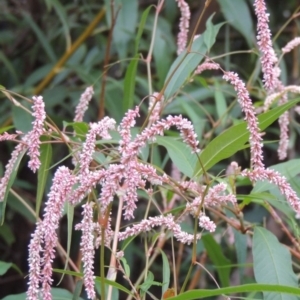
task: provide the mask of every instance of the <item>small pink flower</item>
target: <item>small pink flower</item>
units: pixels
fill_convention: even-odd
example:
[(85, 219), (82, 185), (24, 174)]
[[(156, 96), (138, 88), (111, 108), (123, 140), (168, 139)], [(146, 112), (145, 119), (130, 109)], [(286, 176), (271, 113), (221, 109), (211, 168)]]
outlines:
[(271, 36), (271, 32), (269, 28), (269, 15), (266, 8), (265, 1), (263, 0), (255, 0), (254, 5), (258, 23), (257, 24), (257, 42), (259, 49), (261, 53), (261, 63), (264, 81), (264, 85), (267, 91), (273, 91), (276, 87), (277, 76), (275, 70), (274, 66), (277, 61), (277, 58), (274, 50), (272, 44)]
[(80, 170), (82, 174), (88, 174), (89, 170), (89, 166), (92, 160), (92, 155), (94, 151), (96, 140), (97, 135), (98, 135), (105, 139), (110, 139), (111, 137), (108, 132), (110, 130), (114, 129), (115, 125), (115, 120), (112, 119), (108, 117), (105, 117), (105, 118), (97, 123), (91, 123), (90, 125), (90, 129), (86, 137), (86, 141), (83, 145), (83, 147), (82, 151), (80, 155)]
[(83, 218), (80, 224), (76, 228), (82, 230), (81, 240), (80, 247), (81, 245), (82, 260), (83, 264), (84, 282), (86, 289), (87, 294), (89, 299), (95, 299), (94, 280), (95, 276), (93, 271), (94, 267), (94, 256), (95, 252), (94, 245), (94, 236), (93, 234), (95, 226), (93, 220), (93, 213), (92, 204), (87, 203), (81, 207), (83, 207)]
[(258, 122), (254, 108), (248, 92), (243, 81), (238, 77), (238, 75), (232, 72), (225, 72), (223, 78), (231, 83), (237, 93), (238, 97), (238, 101), (245, 115), (245, 119), (248, 124), (247, 127), (250, 133), (250, 144), (251, 160), (252, 168), (264, 168), (263, 159), (262, 144), (262, 140), (260, 132), (258, 125)]
[(185, 1), (186, 0), (176, 0), (181, 13), (180, 21), (179, 26), (179, 31), (177, 41), (177, 53), (178, 55), (184, 51), (186, 47), (188, 38), (189, 27), (189, 23), (191, 14), (190, 13), (190, 9), (188, 5)]
[(84, 114), (88, 108), (88, 105), (94, 93), (93, 87), (91, 86), (89, 87), (87, 87), (85, 91), (81, 96), (78, 104), (75, 110), (75, 114), (74, 121), (77, 122), (82, 122)]
[(300, 45), (300, 37), (297, 37), (295, 38), (288, 43), (287, 44), (286, 46), (282, 48), (282, 52), (285, 54), (291, 51), (296, 47)]
[(33, 107), (33, 111), (32, 115), (36, 118), (32, 123), (34, 128), (24, 137), (24, 141), (28, 143), (28, 154), (30, 158), (28, 165), (29, 168), (34, 172), (39, 169), (41, 163), (39, 158), (40, 154), (39, 150), (40, 144), (40, 137), (44, 131), (44, 122), (46, 118), (45, 107), (42, 96), (34, 96), (33, 99), (34, 102)]

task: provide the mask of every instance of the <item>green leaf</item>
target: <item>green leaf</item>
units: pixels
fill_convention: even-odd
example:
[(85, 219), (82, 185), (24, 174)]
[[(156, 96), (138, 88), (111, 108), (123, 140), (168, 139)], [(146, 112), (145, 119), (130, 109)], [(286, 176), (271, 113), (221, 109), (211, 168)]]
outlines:
[(129, 109), (133, 108), (135, 91), (136, 74), (138, 62), (139, 62), (137, 54), (131, 61), (128, 67), (125, 75), (124, 84), (124, 91), (123, 108), (123, 112), (126, 113)]
[[(96, 276), (95, 279), (96, 282), (101, 283), (101, 282), (103, 279), (104, 283), (112, 286), (124, 292), (129, 295), (132, 295), (131, 291), (122, 286), (122, 285), (110, 280), (106, 279), (107, 278), (102, 279), (102, 278), (98, 276)], [(62, 274), (65, 274), (77, 277), (83, 278), (83, 274), (82, 273), (66, 270), (57, 269), (53, 269), (54, 272)]]
[(128, 264), (126, 259), (123, 257), (119, 259), (122, 261), (122, 262), (125, 273), (128, 278), (130, 278), (130, 268)]
[(80, 295), (82, 291), (83, 284), (83, 280), (77, 280), (76, 283), (75, 289), (74, 291), (72, 300), (76, 300), (80, 299)]
[(136, 35), (135, 42), (135, 54), (139, 53), (138, 52), (139, 43), (143, 32), (148, 15), (150, 11), (153, 6), (149, 6), (143, 11), (140, 22), (139, 23), (138, 31)]
[(178, 141), (178, 138), (163, 136), (165, 137), (158, 137), (156, 138), (156, 142), (160, 145), (166, 148), (170, 157), (172, 161), (179, 170), (185, 175), (189, 177), (192, 177), (194, 170), (195, 165), (197, 161), (197, 157), (196, 154), (191, 153), (191, 149), (184, 143), (180, 141)]
[(230, 265), (230, 261), (223, 255), (221, 247), (214, 239), (212, 235), (208, 234), (202, 237), (202, 240), (205, 248), (210, 259), (213, 263), (217, 270), (220, 280), (222, 286), (229, 286), (229, 278), (231, 267), (228, 265)]
[(51, 62), (55, 63), (57, 60), (56, 56), (53, 49), (48, 41), (48, 39), (44, 34), (43, 32), (34, 21), (30, 15), (28, 13), (24, 12), (23, 15), (24, 19), (29, 25), (34, 32), (45, 51), (51, 61)]
[(204, 42), (208, 50), (208, 52), (215, 43), (216, 39), (216, 37), (221, 27), (224, 23), (216, 24), (218, 25), (213, 25), (212, 20), (214, 14), (210, 16), (206, 23), (206, 30), (203, 35), (204, 35)]
[[(300, 159), (292, 159), (292, 160), (282, 163), (277, 164), (270, 167), (270, 169), (277, 171), (289, 181), (290, 180), (300, 173), (299, 164), (300, 166)], [(255, 185), (251, 193), (260, 193), (265, 191), (274, 189), (275, 188), (274, 184), (269, 183), (271, 182), (263, 181), (258, 181)]]
[(214, 88), (215, 86), (215, 98), (216, 108), (217, 114), (219, 119), (223, 117), (222, 121), (221, 122), (222, 126), (224, 126), (226, 121), (226, 119), (224, 116), (225, 112), (226, 114), (227, 107), (226, 100), (224, 94), (220, 89), (220, 85), (219, 85), (218, 81), (215, 81)]
[(17, 158), (12, 168), (12, 171), (10, 176), (9, 179), (3, 199), (0, 199), (0, 225), (2, 225), (4, 221), (7, 197), (9, 193), (9, 191), (16, 177), (19, 166), (20, 163), (27, 150), (28, 149), (26, 149), (22, 151)]
[(188, 78), (189, 76), (195, 69), (203, 59), (207, 51), (206, 44), (205, 46), (203, 34), (194, 41), (192, 45), (191, 52), (187, 54), (186, 50), (181, 53), (173, 63), (170, 69), (166, 78), (165, 84), (167, 85), (164, 95), (166, 100), (170, 98), (173, 94), (179, 90)]
[(240, 232), (234, 229), (233, 228), (234, 238), (234, 243), (236, 251), (237, 259), (237, 261), (240, 266), (239, 265), (240, 282), (242, 282), (245, 268), (242, 266), (246, 264), (247, 254), (247, 235), (243, 234)]
[[(245, 145), (249, 139), (249, 133), (246, 122), (243, 122), (239, 124), (231, 127), (223, 132), (211, 141), (206, 147), (200, 154), (200, 158), (203, 165), (206, 171), (222, 160), (230, 157), (240, 150), (244, 149)], [(274, 109), (268, 112), (262, 114), (258, 116), (259, 126), (260, 130), (264, 130), (274, 122), (280, 115), (300, 101), (300, 98), (298, 98)], [(203, 171), (199, 162), (197, 162), (194, 173), (196, 177), (200, 175), (204, 172)]]
[[(297, 277), (293, 271), (292, 266), (291, 254), (285, 246), (278, 242), (277, 238), (270, 232), (266, 229), (261, 227), (257, 227), (254, 229), (253, 244), (253, 251), (254, 271), (255, 279), (259, 283), (282, 285), (288, 285), (292, 287), (298, 287), (298, 282)], [(300, 298), (281, 294), (270, 293), (264, 292), (264, 300), (296, 300)]]
[(0, 276), (2, 276), (12, 267), (13, 263), (8, 263), (1, 261), (0, 262)]
[[(51, 291), (52, 299), (55, 300), (73, 300), (73, 294), (67, 290), (59, 288), (52, 288)], [(17, 294), (8, 296), (2, 299), (3, 300), (26, 300), (27, 298), (27, 297), (26, 293), (20, 293), (22, 294)], [(83, 298), (82, 298), (78, 298), (76, 299), (83, 300)]]
[(236, 0), (217, 0), (225, 17), (228, 22), (238, 31), (242, 34), (247, 41), (248, 44), (251, 48), (253, 45), (253, 41), (255, 40), (253, 28), (252, 18), (246, 1)]
[[(37, 196), (36, 194), (36, 216), (39, 216), (39, 213), (41, 204), (45, 190), (45, 188), (47, 180), (49, 173), (49, 167), (52, 160), (52, 145), (49, 143), (42, 143), (40, 147), (40, 157), (41, 165), (38, 171)], [(48, 140), (44, 137), (41, 141), (45, 142)]]
[(161, 283), (154, 281), (154, 276), (152, 272), (150, 271), (148, 271), (147, 277), (146, 279), (139, 287), (141, 291), (141, 295), (144, 295), (152, 285), (156, 285), (158, 286), (162, 285)]
[(168, 259), (166, 255), (163, 251), (160, 251), (162, 256), (163, 263), (162, 267), (163, 275), (162, 292), (163, 295), (167, 290), (168, 290), (170, 282), (170, 267)]
[(116, 1), (115, 7), (117, 12), (117, 18), (114, 30), (113, 39), (117, 51), (121, 59), (126, 58), (129, 46), (129, 42), (134, 39), (134, 35), (136, 27), (138, 15), (138, 0), (127, 0), (125, 1)]
[(172, 300), (185, 300), (200, 299), (214, 296), (223, 295), (228, 295), (237, 293), (258, 292), (280, 292), (285, 293), (291, 295), (295, 295), (299, 296), (300, 290), (299, 288), (297, 288), (286, 286), (277, 285), (259, 284), (244, 284), (246, 285), (235, 286), (222, 288), (218, 289), (204, 290), (205, 289), (192, 290), (185, 292), (177, 296), (167, 299)]
[(56, 0), (51, 0), (51, 4), (54, 8), (62, 24), (64, 33), (65, 34), (66, 44), (66, 49), (69, 49), (71, 45), (71, 39), (69, 26), (68, 21), (68, 17), (65, 8), (66, 7), (62, 5), (60, 1)]

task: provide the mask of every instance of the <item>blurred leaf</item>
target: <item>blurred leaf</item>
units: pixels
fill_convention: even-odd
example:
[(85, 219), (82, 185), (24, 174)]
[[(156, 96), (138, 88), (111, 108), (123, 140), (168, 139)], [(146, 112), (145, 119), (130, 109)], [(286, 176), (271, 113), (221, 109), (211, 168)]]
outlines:
[[(298, 281), (297, 277), (293, 271), (292, 266), (291, 254), (285, 246), (278, 242), (277, 238), (270, 232), (266, 229), (261, 227), (255, 227), (253, 239), (253, 252), (254, 272), (257, 283), (275, 284), (282, 285), (288, 285), (294, 287), (298, 287)], [(264, 300), (294, 300), (299, 299), (299, 297), (275, 293), (264, 292)]]
[(166, 148), (170, 157), (172, 161), (179, 170), (185, 175), (189, 177), (192, 177), (197, 160), (197, 158), (196, 154), (191, 153), (191, 149), (184, 143), (180, 141), (178, 141), (178, 138), (163, 136), (165, 137), (156, 137), (156, 142), (160, 145)]
[(12, 267), (13, 263), (8, 263), (1, 261), (0, 262), (0, 276), (2, 276)]
[(143, 32), (148, 15), (150, 11), (153, 6), (149, 6), (143, 11), (140, 22), (139, 23), (138, 31), (136, 35), (135, 42), (135, 54), (139, 53), (138, 52), (140, 40)]
[(77, 280), (76, 283), (75, 289), (74, 291), (72, 300), (76, 300), (80, 299), (80, 295), (82, 291), (83, 285), (83, 280)]
[(55, 63), (57, 60), (56, 56), (53, 49), (48, 41), (48, 39), (32, 18), (28, 13), (24, 12), (23, 15), (23, 16), (25, 20), (29, 25), (36, 35), (40, 43), (41, 44), (52, 63)]
[(253, 47), (253, 42), (255, 39), (253, 28), (252, 18), (246, 1), (236, 0), (217, 0), (225, 17), (228, 22), (238, 31), (242, 34), (247, 41), (249, 47)]
[[(97, 276), (96, 275), (95, 280), (96, 282), (101, 283), (102, 280), (104, 280), (105, 284), (112, 285), (113, 287), (122, 291), (129, 295), (132, 295), (131, 292), (120, 284), (116, 282), (106, 279), (107, 278), (102, 279), (101, 277)], [(76, 272), (67, 270), (55, 269), (53, 269), (54, 272), (62, 274), (65, 274), (77, 277), (83, 278), (83, 274), (81, 273)]]
[(162, 294), (163, 294), (168, 290), (170, 283), (170, 267), (168, 259), (166, 255), (163, 251), (160, 251), (162, 256), (163, 263), (162, 268), (163, 275), (162, 286)]
[[(232, 156), (238, 151), (244, 148), (246, 143), (249, 138), (249, 133), (246, 122), (241, 123), (231, 127), (223, 132), (218, 136), (212, 140), (200, 154), (200, 158), (203, 165), (206, 171), (208, 170), (217, 163), (222, 160)], [(297, 99), (286, 104), (276, 108), (268, 112), (262, 114), (258, 116), (259, 126), (260, 130), (263, 130), (273, 123), (280, 115), (300, 101), (300, 98)], [(196, 177), (200, 175), (204, 172), (203, 171), (199, 162), (197, 162), (194, 173)]]
[(300, 289), (292, 287), (279, 285), (259, 284), (246, 284), (244, 285), (236, 286), (214, 289), (203, 289), (191, 290), (174, 297), (168, 299), (171, 300), (184, 300), (201, 299), (214, 296), (235, 294), (236, 293), (258, 292), (269, 291), (280, 292), (285, 293), (291, 295), (295, 295), (299, 296)]
[(224, 94), (220, 89), (220, 86), (217, 80), (214, 84), (215, 90), (215, 96), (216, 110), (219, 120), (222, 116), (223, 117), (221, 122), (222, 126), (224, 126), (226, 121), (226, 116), (223, 115), (227, 112), (227, 107), (226, 100)]
[(154, 281), (154, 276), (152, 272), (150, 271), (148, 271), (147, 277), (145, 281), (140, 285), (139, 286), (139, 287), (141, 291), (141, 295), (143, 296), (148, 290), (152, 285), (161, 286), (162, 284), (158, 282)]
[(16, 159), (15, 162), (12, 167), (12, 171), (10, 175), (9, 180), (6, 186), (6, 190), (3, 199), (0, 199), (0, 225), (2, 225), (4, 221), (5, 215), (6, 203), (9, 192), (10, 189), (13, 184), (17, 174), (21, 160), (27, 151), (27, 149), (26, 149), (22, 151)]
[(114, 30), (113, 39), (117, 51), (119, 55), (120, 59), (124, 59), (128, 52), (129, 42), (134, 39), (134, 36), (137, 22), (138, 14), (138, 0), (128, 0), (124, 1), (115, 1), (115, 12), (117, 12), (117, 18)]
[(8, 59), (4, 53), (0, 50), (0, 61), (2, 61), (7, 70), (11, 75), (16, 85), (18, 82), (18, 76), (14, 67), (10, 60)]
[(121, 258), (120, 259), (121, 263), (122, 262), (125, 273), (128, 278), (130, 278), (130, 268), (128, 264), (126, 259), (123, 257)]
[(29, 87), (30, 87), (37, 84), (40, 81), (50, 72), (53, 67), (53, 64), (47, 64), (35, 69), (26, 79), (26, 80), (24, 84), (24, 88)]
[(223, 255), (223, 252), (220, 245), (215, 241), (212, 235), (208, 234), (207, 234), (203, 236), (202, 237), (202, 241), (209, 257), (210, 259), (213, 263), (217, 270), (221, 284), (222, 287), (229, 286), (230, 273), (231, 267), (228, 265), (230, 265), (230, 261)]
[(224, 22), (213, 26), (212, 19), (214, 15), (213, 13), (208, 19), (206, 23), (206, 30), (203, 35), (204, 35), (204, 42), (209, 52), (211, 48), (215, 43), (217, 34), (224, 23)]
[[(157, 76), (159, 81), (157, 87), (162, 88), (167, 75), (172, 63), (173, 55), (172, 55), (175, 51), (176, 47), (172, 47), (173, 40), (170, 41), (170, 37), (172, 36), (172, 29), (169, 24), (163, 18), (159, 18), (156, 30), (153, 50), (153, 54), (156, 72), (156, 76)], [(165, 54), (168, 53), (168, 55)]]
[(235, 229), (233, 229), (234, 239), (234, 245), (236, 250), (237, 260), (237, 261), (240, 266), (239, 267), (240, 281), (242, 284), (244, 272), (245, 268), (242, 266), (246, 264), (247, 256), (247, 235), (245, 234), (243, 234)]
[(49, 167), (52, 160), (52, 147), (51, 143), (47, 142), (47, 138), (42, 138), (42, 141), (47, 143), (45, 143), (41, 144), (40, 149), (40, 157), (41, 165), (38, 171), (37, 196), (36, 194), (36, 216), (39, 216), (39, 213), (41, 204), (45, 190), (46, 183), (48, 178), (49, 171)]
[(128, 110), (133, 108), (134, 101), (135, 91), (136, 73), (139, 60), (138, 59), (138, 55), (136, 55), (131, 61), (126, 71), (124, 82), (124, 88), (123, 109), (123, 113), (125, 114)]
[[(26, 112), (21, 108), (17, 106), (13, 106), (12, 109), (12, 113), (13, 123), (16, 129), (21, 131), (24, 133), (28, 133), (32, 128), (32, 124), (33, 118), (31, 114), (27, 112)], [(30, 109), (30, 104), (23, 102), (22, 101), (22, 105)]]
[(165, 84), (167, 85), (165, 92), (165, 100), (169, 99), (172, 95), (180, 89), (189, 76), (195, 69), (203, 59), (206, 53), (207, 49), (205, 44), (203, 35), (199, 36), (192, 44), (191, 53), (187, 54), (186, 50), (181, 53), (173, 63), (170, 69), (166, 78)]
[(66, 50), (68, 50), (70, 48), (71, 44), (71, 40), (70, 31), (68, 23), (68, 18), (67, 14), (65, 10), (65, 6), (62, 5), (60, 1), (56, 0), (51, 0), (51, 4), (54, 8), (61, 22), (62, 23), (66, 41)]
[(5, 243), (9, 246), (10, 246), (14, 243), (16, 239), (14, 233), (10, 227), (5, 221), (4, 223), (1, 227), (0, 225), (0, 236)]
[[(52, 298), (54, 300), (72, 300), (73, 298), (73, 294), (70, 292), (64, 289), (58, 288), (51, 288), (51, 292)], [(8, 296), (2, 299), (3, 300), (26, 300), (27, 298), (27, 297), (26, 293), (20, 293), (22, 294), (17, 294)], [(83, 298), (79, 298), (77, 299), (83, 300)]]

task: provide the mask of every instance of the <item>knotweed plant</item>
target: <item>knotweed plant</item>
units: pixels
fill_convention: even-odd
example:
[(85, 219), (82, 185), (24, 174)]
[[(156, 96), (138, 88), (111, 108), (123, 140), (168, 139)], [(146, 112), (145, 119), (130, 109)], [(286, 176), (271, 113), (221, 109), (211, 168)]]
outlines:
[[(253, 5), (257, 28), (256, 45), (262, 73), (260, 94), (251, 94), (249, 86), (234, 67), (228, 67), (222, 57), (213, 55), (213, 47), (222, 24), (213, 25), (212, 17), (207, 20), (205, 32), (196, 37), (197, 25), (191, 33), (191, 10), (187, 1), (173, 0), (180, 15), (177, 42), (177, 55), (159, 91), (153, 92), (151, 57), (157, 58), (154, 42), (160, 44), (158, 26), (166, 2), (158, 0), (152, 22), (152, 37), (147, 58), (136, 55), (125, 72), (124, 105), (118, 100), (123, 110), (120, 119), (109, 112), (97, 121), (85, 123), (86, 114), (99, 90), (96, 82), (84, 90), (74, 110), (73, 123), (70, 118), (63, 128), (46, 116), (47, 110), (42, 93), (27, 99), (31, 106), (33, 120), (29, 131), (2, 132), (0, 140), (16, 142), (0, 182), (0, 197), (3, 218), (10, 191), (14, 193), (12, 185), (23, 154), (29, 155), (28, 172), (38, 173), (39, 181), (53, 170), (53, 176), (40, 219), (38, 204), (36, 212), (36, 226), (29, 243), (27, 300), (54, 299), (54, 273), (59, 272), (71, 277), (74, 284), (73, 299), (192, 299), (220, 295), (225, 299), (229, 299), (226, 295), (242, 293), (252, 299), (248, 292), (263, 292), (265, 299), (270, 299), (271, 295), (287, 293), (295, 300), (300, 292), (295, 274), (299, 268), (293, 270), (291, 254), (294, 260), (300, 260), (300, 241), (296, 221), (300, 214), (299, 184), (297, 179), (299, 159), (270, 167), (264, 157), (265, 130), (278, 118), (280, 127), (278, 153), (280, 160), (288, 158), (290, 110), (299, 100), (288, 101), (291, 94), (299, 94), (300, 87), (296, 85), (285, 85), (280, 77), (280, 60), (300, 45), (300, 38), (296, 37), (279, 50), (275, 50), (270, 27), (268, 9), (265, 0), (254, 0)], [(217, 101), (228, 102), (227, 115), (234, 106), (240, 120), (235, 120), (219, 115), (220, 119), (214, 122), (207, 109), (189, 93), (191, 86), (196, 92), (206, 73), (212, 75), (208, 82), (214, 82)], [(246, 217), (251, 205), (265, 209), (290, 241), (284, 245), (279, 243), (272, 233)], [(68, 230), (68, 249), (63, 251), (59, 234), (61, 220), (65, 215), (75, 230), (81, 232), (81, 240), (77, 246), (80, 250), (80, 259), (73, 261), (70, 256), (72, 226)], [(144, 93), (138, 101), (133, 101), (138, 60), (147, 67), (149, 94)], [(65, 160), (56, 161), (45, 154), (51, 145), (62, 142), (69, 153)], [(224, 243), (231, 249), (237, 247), (236, 271), (241, 273), (238, 283), (230, 273), (234, 268), (234, 259), (231, 263), (221, 251)], [(124, 4), (117, 13), (111, 4), (111, 36), (119, 26), (118, 20), (132, 4)], [(247, 257), (252, 252), (254, 277), (251, 285), (244, 284), (244, 274)], [(197, 113), (199, 106), (213, 126), (200, 130)], [(3, 93), (14, 104), (29, 112), (15, 93), (2, 88)], [(58, 253), (64, 253), (66, 266), (58, 271), (54, 266)], [(149, 10), (143, 14), (136, 40), (138, 46)], [(151, 267), (162, 257), (162, 277), (156, 278), (158, 271)], [(105, 68), (100, 93), (104, 95), (107, 72)], [(129, 257), (127, 247), (145, 257)], [(242, 150), (248, 159), (240, 161), (236, 154)], [(190, 99), (197, 103), (197, 109), (193, 110)], [(72, 215), (75, 210), (80, 216), (80, 221)], [(203, 10), (207, 9), (211, 1), (206, 0)], [(136, 239), (143, 250), (136, 250)], [(135, 260), (144, 262), (143, 270)], [(82, 279), (84, 287), (82, 291), (78, 282)], [(261, 101), (255, 104), (253, 95)], [(132, 276), (134, 269), (141, 274)], [(125, 294), (116, 294), (117, 288)], [(277, 274), (279, 268), (285, 275)], [(180, 114), (176, 107), (182, 107)], [(223, 10), (227, 7), (220, 3)]]

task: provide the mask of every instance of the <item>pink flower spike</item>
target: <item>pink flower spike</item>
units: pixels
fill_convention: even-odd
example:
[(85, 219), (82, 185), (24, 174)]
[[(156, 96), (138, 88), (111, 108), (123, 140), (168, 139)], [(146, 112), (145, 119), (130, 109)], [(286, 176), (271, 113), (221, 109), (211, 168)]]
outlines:
[(126, 151), (125, 149), (131, 141), (131, 134), (130, 129), (134, 126), (136, 122), (135, 120), (139, 115), (139, 108), (137, 105), (134, 110), (128, 110), (128, 111), (125, 115), (125, 116), (122, 120), (118, 128), (118, 132), (120, 133), (121, 137), (119, 144), (119, 151), (121, 152)]
[(87, 294), (89, 299), (95, 299), (94, 280), (95, 278), (93, 270), (94, 268), (94, 252), (95, 254), (94, 245), (94, 236), (93, 234), (95, 226), (93, 222), (93, 213), (92, 204), (86, 203), (83, 207), (83, 218), (79, 227), (78, 225), (76, 229), (80, 229), (82, 232), (80, 247), (81, 246), (82, 259), (84, 272), (84, 282)]
[(190, 16), (191, 16), (189, 7), (185, 0), (176, 0), (181, 13), (180, 21), (179, 26), (179, 31), (177, 41), (177, 53), (178, 55), (182, 53), (185, 49), (187, 44), (188, 38), (189, 26)]
[(55, 256), (55, 249), (57, 242), (57, 235), (56, 231), (59, 225), (59, 221), (62, 215), (63, 210), (63, 206), (69, 194), (71, 193), (72, 187), (76, 182), (76, 177), (71, 174), (70, 170), (66, 167), (62, 166), (63, 167), (58, 168), (54, 176), (52, 186), (48, 195), (48, 202), (47, 200), (44, 216), (42, 223), (42, 229), (44, 237), (44, 247), (42, 265), (43, 265), (41, 273), (42, 279), (42, 286), (43, 300), (51, 300), (52, 298), (51, 294), (52, 274), (52, 263)]
[(82, 174), (88, 174), (89, 170), (89, 166), (92, 160), (92, 155), (94, 151), (96, 140), (97, 135), (98, 135), (105, 139), (110, 139), (111, 137), (108, 132), (110, 130), (114, 129), (115, 125), (115, 120), (108, 117), (105, 117), (105, 118), (97, 123), (91, 123), (90, 125), (90, 129), (86, 137), (86, 140), (83, 146), (82, 153), (81, 151), (80, 158), (80, 170)]
[(212, 221), (211, 221), (209, 217), (203, 214), (199, 217), (199, 226), (210, 232), (214, 232), (216, 229), (216, 224)]
[(159, 120), (160, 116), (161, 107), (161, 103), (164, 101), (164, 97), (162, 95), (162, 97), (158, 102), (157, 99), (159, 93), (155, 92), (152, 96), (149, 97), (149, 105), (148, 112), (151, 113), (149, 119), (149, 123), (150, 125)]
[(32, 115), (36, 118), (35, 119), (32, 123), (33, 125), (33, 129), (24, 137), (24, 141), (28, 143), (29, 149), (28, 154), (30, 158), (30, 160), (28, 164), (28, 167), (34, 172), (39, 169), (41, 163), (39, 159), (40, 154), (39, 150), (40, 144), (40, 136), (43, 134), (44, 130), (44, 122), (46, 118), (45, 107), (42, 96), (34, 96), (33, 99), (34, 102), (33, 107), (33, 111)]
[(264, 168), (263, 160), (262, 143), (262, 139), (260, 133), (259, 127), (258, 126), (258, 122), (253, 105), (248, 92), (243, 81), (239, 78), (237, 74), (232, 72), (225, 72), (223, 78), (231, 83), (237, 93), (238, 97), (238, 101), (241, 106), (241, 108), (245, 115), (245, 119), (248, 124), (248, 129), (250, 133), (250, 142), (251, 162), (252, 168)]
[(269, 27), (269, 15), (266, 8), (265, 1), (263, 0), (255, 0), (254, 5), (258, 23), (257, 24), (257, 42), (259, 49), (261, 53), (261, 63), (264, 81), (264, 85), (267, 91), (272, 91), (276, 88), (277, 76), (275, 71), (274, 66), (277, 61), (276, 55), (272, 45), (271, 34)]
[(300, 45), (300, 37), (297, 37), (295, 38), (286, 44), (286, 46), (282, 48), (282, 52), (285, 54), (291, 51), (296, 47)]
[[(130, 227), (126, 227), (125, 232), (119, 232), (119, 236), (118, 236), (120, 241), (132, 236), (136, 235), (142, 232), (147, 232), (152, 230), (156, 226), (164, 226), (173, 233), (175, 238), (180, 242), (186, 244), (191, 244), (194, 240), (194, 235), (186, 233), (181, 230), (180, 225), (175, 222), (173, 216), (170, 214), (166, 216), (159, 215), (161, 216), (152, 217), (142, 220), (141, 222)], [(200, 239), (202, 235), (197, 234), (195, 239)]]
[(43, 240), (43, 234), (42, 229), (41, 222), (38, 222), (34, 234), (31, 235), (31, 240), (29, 246), (29, 256), (28, 260), (29, 266), (29, 278), (27, 294), (26, 300), (38, 300), (39, 298), (39, 285), (41, 278), (40, 272), (41, 270), (41, 256), (42, 247), (41, 247)]
[(216, 70), (220, 69), (220, 65), (216, 63), (209, 61), (205, 61), (205, 62), (199, 65), (196, 69), (194, 73), (196, 75), (200, 74), (206, 70)]
[(5, 169), (4, 177), (1, 178), (0, 183), (0, 202), (2, 202), (4, 200), (5, 194), (7, 187), (11, 175), (14, 170), (15, 163), (16, 163), (20, 155), (22, 155), (22, 152), (26, 150), (27, 150), (28, 146), (24, 143), (19, 143), (12, 152), (11, 157), (6, 166)]
[(81, 96), (78, 104), (75, 110), (75, 113), (74, 122), (82, 122), (84, 114), (88, 108), (89, 103), (92, 98), (94, 91), (93, 86), (89, 86), (91, 87), (87, 87), (83, 94)]

